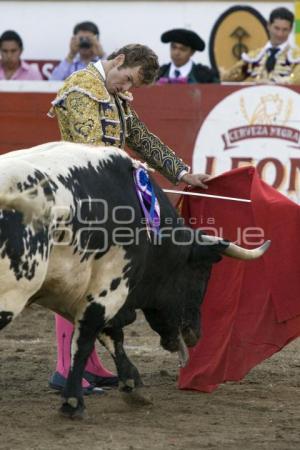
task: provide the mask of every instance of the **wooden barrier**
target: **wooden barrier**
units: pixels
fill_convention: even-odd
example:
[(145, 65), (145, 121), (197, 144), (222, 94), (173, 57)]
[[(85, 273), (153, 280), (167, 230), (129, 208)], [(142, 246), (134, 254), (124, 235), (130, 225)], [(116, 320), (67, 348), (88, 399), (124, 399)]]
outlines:
[[(298, 113), (300, 106), (300, 86), (287, 87), (277, 86), (252, 86), (241, 84), (230, 85), (204, 84), (170, 85), (145, 87), (135, 90), (133, 106), (140, 117), (152, 132), (157, 135), (181, 157), (198, 172), (206, 171), (215, 175), (245, 163), (257, 165), (262, 178), (269, 166), (275, 173), (274, 181), (265, 180), (283, 192), (297, 191), (298, 173), (300, 166), (300, 159), (298, 155), (300, 147), (300, 119)], [(61, 84), (46, 82), (37, 82), (38, 89), (45, 92), (26, 92), (26, 82), (14, 85), (23, 92), (7, 92), (2, 88), (13, 84), (0, 85), (0, 153), (33, 146), (39, 144), (60, 139), (57, 121), (48, 117), (47, 113), (55, 96), (56, 91)], [(158, 175), (158, 180), (166, 187), (171, 186)], [(293, 177), (292, 181), (283, 186), (283, 182)], [(51, 87), (52, 92), (47, 92), (47, 86)], [(258, 133), (272, 133), (266, 135)]]

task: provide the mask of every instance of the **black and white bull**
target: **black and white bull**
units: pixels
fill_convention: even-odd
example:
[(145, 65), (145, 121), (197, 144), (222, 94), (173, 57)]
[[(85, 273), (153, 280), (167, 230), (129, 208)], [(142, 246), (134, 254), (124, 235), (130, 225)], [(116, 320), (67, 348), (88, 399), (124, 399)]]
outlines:
[[(185, 227), (165, 195), (156, 185), (155, 189), (161, 209), (161, 226), (159, 235), (149, 238), (133, 179), (133, 167), (135, 163), (126, 153), (112, 147), (98, 148), (77, 144), (57, 142), (0, 156), (0, 328), (6, 327), (29, 303), (35, 302), (60, 314), (75, 324), (71, 348), (72, 364), (63, 395), (62, 413), (71, 417), (82, 415), (84, 408), (81, 381), (86, 362), (97, 338), (109, 350), (116, 364), (120, 389), (130, 397), (143, 385), (138, 371), (128, 358), (123, 347), (123, 327), (135, 321), (137, 308), (142, 310), (151, 327), (160, 335), (162, 347), (172, 352), (179, 351), (182, 361), (186, 360), (187, 346), (195, 345), (200, 335), (199, 309), (205, 292), (212, 264), (224, 254), (244, 259), (253, 259), (263, 254), (268, 244), (253, 250), (245, 250), (220, 239), (214, 241)], [(209, 241), (207, 245), (203, 244), (204, 239)]]

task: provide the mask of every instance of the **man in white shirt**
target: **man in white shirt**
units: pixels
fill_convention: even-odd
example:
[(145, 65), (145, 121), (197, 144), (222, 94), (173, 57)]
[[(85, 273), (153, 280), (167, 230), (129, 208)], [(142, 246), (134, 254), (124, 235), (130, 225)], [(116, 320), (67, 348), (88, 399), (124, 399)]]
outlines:
[(242, 53), (241, 60), (228, 70), (221, 72), (221, 81), (239, 81), (263, 83), (300, 84), (300, 49), (290, 45), (288, 41), (289, 36), (293, 28), (294, 18), (293, 13), (284, 7), (280, 7), (273, 10), (270, 15), (269, 21), (267, 25), (270, 39), (263, 48), (256, 49), (248, 53)]

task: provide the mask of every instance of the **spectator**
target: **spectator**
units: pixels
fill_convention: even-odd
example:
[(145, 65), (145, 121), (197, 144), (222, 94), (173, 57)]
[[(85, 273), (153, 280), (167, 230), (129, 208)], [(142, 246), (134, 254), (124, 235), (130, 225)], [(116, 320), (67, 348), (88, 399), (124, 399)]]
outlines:
[(67, 56), (53, 71), (50, 78), (52, 80), (64, 80), (74, 72), (83, 69), (91, 62), (96, 62), (104, 56), (103, 48), (99, 40), (99, 28), (92, 22), (86, 21), (78, 24), (74, 27), (73, 34), (71, 39), (69, 52)]
[(36, 65), (31, 65), (21, 59), (21, 55), (23, 51), (23, 43), (21, 37), (14, 31), (8, 30), (3, 33), (0, 38), (0, 53), (1, 57), (0, 64), (0, 80), (43, 80), (41, 73)]
[(273, 10), (270, 15), (268, 26), (269, 40), (264, 47), (252, 51), (248, 53), (242, 53), (241, 60), (228, 70), (221, 70), (221, 81), (239, 81), (263, 83), (299, 84), (300, 80), (300, 48), (294, 48), (289, 44), (288, 39), (293, 27), (294, 19), (293, 13), (284, 7), (280, 7)]
[(165, 43), (171, 43), (170, 50), (171, 63), (161, 66), (158, 75), (158, 84), (173, 83), (210, 83), (219, 81), (218, 72), (206, 66), (201, 64), (197, 64), (193, 62), (192, 57), (196, 51), (203, 51), (205, 47), (205, 43), (195, 32), (184, 29), (173, 29), (162, 34), (161, 41)]

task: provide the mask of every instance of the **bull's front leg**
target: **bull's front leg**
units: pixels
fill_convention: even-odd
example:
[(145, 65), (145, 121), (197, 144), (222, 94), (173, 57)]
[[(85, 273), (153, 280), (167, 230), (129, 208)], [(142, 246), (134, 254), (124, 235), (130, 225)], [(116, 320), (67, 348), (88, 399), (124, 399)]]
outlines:
[(139, 387), (143, 386), (143, 384), (139, 373), (137, 369), (128, 357), (124, 349), (124, 334), (122, 329), (105, 328), (99, 337), (100, 342), (107, 348), (114, 360), (118, 374), (119, 382), (119, 390), (126, 392), (131, 392), (135, 387)]
[(128, 357), (124, 349), (124, 334), (122, 329), (105, 328), (99, 337), (100, 342), (104, 345), (113, 357), (116, 367), (119, 379), (119, 389), (124, 395), (123, 397), (125, 401), (132, 403), (132, 402), (142, 404), (149, 404), (152, 402), (142, 394), (141, 388), (144, 386), (138, 370)]
[(72, 418), (82, 418), (85, 409), (83, 397), (82, 384), (83, 373), (88, 359), (93, 350), (95, 342), (100, 330), (103, 325), (103, 321), (95, 320), (96, 315), (94, 318), (87, 309), (82, 319), (75, 323), (71, 346), (71, 364), (69, 373), (63, 393), (62, 392), (63, 402), (60, 411), (63, 415)]

